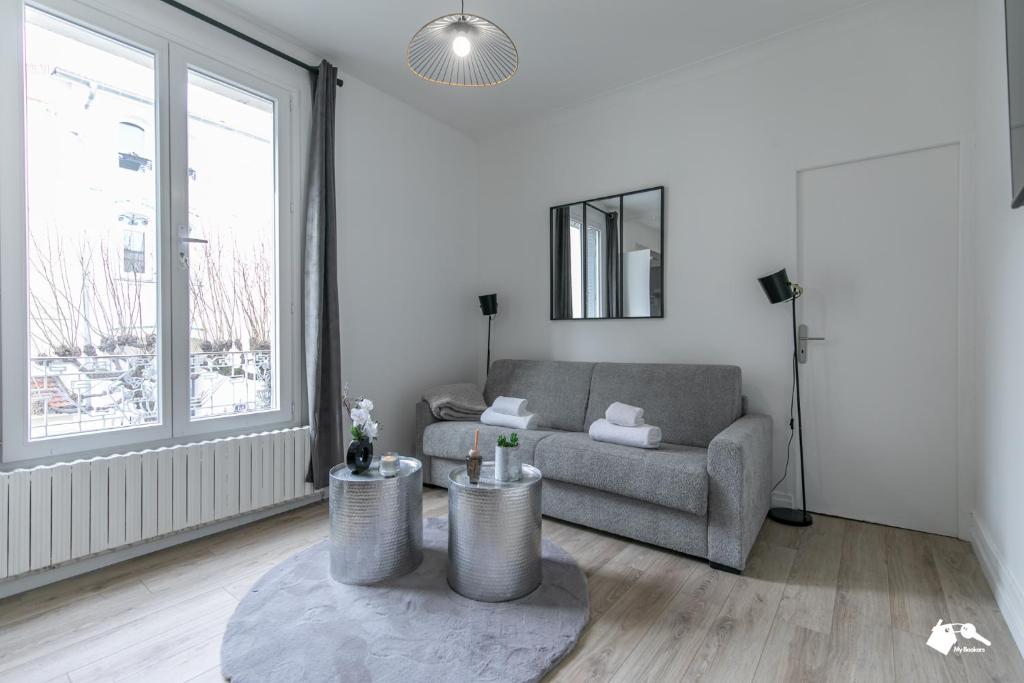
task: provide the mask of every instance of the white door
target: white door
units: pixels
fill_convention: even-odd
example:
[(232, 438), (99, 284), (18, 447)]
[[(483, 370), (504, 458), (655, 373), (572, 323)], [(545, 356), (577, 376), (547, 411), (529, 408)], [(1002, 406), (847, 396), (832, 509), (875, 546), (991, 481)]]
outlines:
[(807, 363), (801, 365), (808, 509), (833, 515), (953, 536), (957, 535), (957, 439), (959, 147), (952, 145), (799, 172), (798, 177), (798, 281), (806, 290), (798, 305), (800, 321), (808, 325), (808, 336), (826, 337), (825, 342), (808, 342)]

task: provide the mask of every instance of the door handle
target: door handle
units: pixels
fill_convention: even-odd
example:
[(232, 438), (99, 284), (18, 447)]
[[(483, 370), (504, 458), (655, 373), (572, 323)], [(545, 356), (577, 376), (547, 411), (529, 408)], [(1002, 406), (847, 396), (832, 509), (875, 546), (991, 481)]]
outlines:
[(808, 336), (808, 327), (804, 324), (800, 324), (798, 327), (798, 346), (797, 351), (799, 363), (803, 364), (807, 362), (807, 341), (824, 341), (826, 337), (820, 337)]

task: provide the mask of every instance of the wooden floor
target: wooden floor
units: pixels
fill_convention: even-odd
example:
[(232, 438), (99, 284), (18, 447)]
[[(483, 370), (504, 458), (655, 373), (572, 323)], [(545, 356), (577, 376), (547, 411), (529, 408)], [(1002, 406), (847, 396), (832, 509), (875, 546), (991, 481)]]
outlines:
[[(969, 545), (952, 539), (817, 515), (814, 526), (800, 530), (766, 522), (743, 576), (711, 570), (705, 562), (545, 518), (544, 533), (575, 556), (589, 577), (591, 620), (578, 647), (548, 679), (560, 681), (888, 681), (1024, 681), (1024, 666)], [(0, 602), (0, 681), (219, 681), (218, 660), (222, 632), (239, 599), (264, 572), (288, 556), (328, 536), (327, 506), (318, 504), (228, 532), (156, 553)], [(973, 623), (993, 643), (984, 654), (940, 655), (924, 645), (938, 619)], [(424, 497), (425, 516), (446, 515), (445, 491), (428, 488)]]

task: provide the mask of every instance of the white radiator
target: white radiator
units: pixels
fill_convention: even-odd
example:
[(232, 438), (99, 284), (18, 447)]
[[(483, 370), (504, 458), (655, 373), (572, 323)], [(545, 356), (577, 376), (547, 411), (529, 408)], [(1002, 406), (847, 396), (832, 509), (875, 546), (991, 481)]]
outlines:
[(0, 473), (0, 580), (228, 518), (312, 494), (313, 486), (305, 482), (310, 456), (308, 427), (304, 427), (104, 457)]

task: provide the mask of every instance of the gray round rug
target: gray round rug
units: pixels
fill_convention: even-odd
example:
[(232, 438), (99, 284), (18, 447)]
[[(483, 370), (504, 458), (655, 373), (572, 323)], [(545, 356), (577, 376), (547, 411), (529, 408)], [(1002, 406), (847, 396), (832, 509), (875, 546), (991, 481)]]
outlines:
[(589, 618), (587, 579), (574, 560), (556, 544), (546, 539), (543, 544), (543, 582), (537, 590), (522, 599), (505, 603), (479, 603), (455, 594), (447, 585), (447, 521), (433, 517), (424, 521), (424, 561), (416, 571), (398, 579), (369, 586), (350, 586), (337, 583), (330, 578), (328, 540), (291, 557), (264, 575), (242, 600), (227, 627), (222, 644), (221, 665), (223, 676), (236, 683), (302, 681), (369, 681), (407, 683), (426, 681), (537, 681), (572, 650)]

